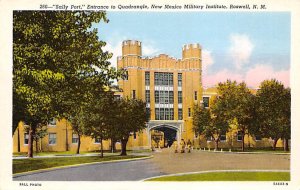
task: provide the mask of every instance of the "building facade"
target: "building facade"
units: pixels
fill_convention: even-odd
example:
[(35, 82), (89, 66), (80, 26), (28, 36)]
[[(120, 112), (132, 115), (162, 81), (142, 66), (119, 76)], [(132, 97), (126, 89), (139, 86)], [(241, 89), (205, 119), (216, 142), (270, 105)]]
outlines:
[[(169, 147), (177, 143), (183, 138), (186, 143), (189, 139), (195, 148), (214, 148), (214, 142), (210, 139), (197, 135), (193, 129), (192, 116), (193, 106), (196, 104), (203, 104), (203, 106), (208, 108), (217, 94), (217, 88), (203, 88), (202, 83), (202, 69), (201, 46), (198, 44), (189, 44), (182, 46), (182, 59), (176, 59), (164, 54), (151, 58), (142, 56), (142, 44), (140, 41), (129, 40), (122, 42), (122, 55), (117, 58), (117, 65), (118, 69), (125, 69), (129, 77), (118, 81), (118, 87), (123, 90), (116, 92), (116, 96), (120, 97), (137, 98), (145, 101), (147, 108), (150, 112), (150, 120), (147, 124), (147, 128), (140, 132), (132, 135), (129, 139), (127, 146), (128, 149), (149, 149), (155, 147)], [(42, 151), (75, 151), (77, 147), (78, 137), (72, 130), (71, 125), (64, 119), (60, 121), (55, 120), (47, 126), (47, 135), (35, 144), (34, 149), (38, 149)], [(25, 130), (26, 126), (21, 121), (13, 137), (13, 152), (26, 152), (28, 149), (28, 135)], [(221, 140), (219, 144), (219, 148), (234, 148), (241, 147), (241, 136), (237, 130), (232, 129), (231, 131), (221, 136)], [(273, 142), (272, 139), (264, 139), (245, 135), (245, 145), (249, 147), (271, 147)], [(81, 151), (95, 151), (100, 149), (100, 144), (98, 140), (83, 136), (81, 140)], [(110, 141), (103, 141), (104, 149), (108, 150), (112, 147)], [(282, 148), (283, 144), (279, 139), (277, 146)], [(117, 143), (115, 148), (120, 149), (120, 143)]]

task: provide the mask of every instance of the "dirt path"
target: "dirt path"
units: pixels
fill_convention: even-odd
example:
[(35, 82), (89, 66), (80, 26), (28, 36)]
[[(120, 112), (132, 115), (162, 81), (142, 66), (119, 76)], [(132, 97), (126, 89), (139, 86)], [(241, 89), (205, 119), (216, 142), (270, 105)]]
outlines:
[(264, 170), (290, 170), (290, 155), (259, 154), (248, 154), (226, 153), (222, 153), (206, 152), (195, 150), (191, 153), (174, 153), (172, 149), (162, 149), (162, 152), (154, 152), (154, 158), (150, 160), (156, 164), (157, 164), (163, 173), (167, 173), (169, 174), (174, 173), (191, 172), (211, 170), (231, 170), (246, 169), (251, 170), (255, 169)]

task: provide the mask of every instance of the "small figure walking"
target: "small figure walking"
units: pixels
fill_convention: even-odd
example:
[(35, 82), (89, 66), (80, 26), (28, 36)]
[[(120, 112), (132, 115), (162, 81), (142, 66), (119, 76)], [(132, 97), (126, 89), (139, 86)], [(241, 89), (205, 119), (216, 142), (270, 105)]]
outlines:
[(175, 153), (178, 153), (178, 142), (176, 140), (172, 143), (174, 144)]
[(181, 139), (180, 145), (181, 153), (184, 153), (185, 151), (185, 143), (184, 139)]
[(191, 153), (191, 146), (192, 144), (190, 140), (189, 139), (187, 143), (188, 153)]

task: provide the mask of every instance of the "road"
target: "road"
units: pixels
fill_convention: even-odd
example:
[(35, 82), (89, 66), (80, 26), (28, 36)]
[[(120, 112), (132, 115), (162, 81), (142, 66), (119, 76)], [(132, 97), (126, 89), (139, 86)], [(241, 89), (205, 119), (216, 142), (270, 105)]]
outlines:
[(121, 162), (89, 165), (70, 168), (60, 169), (16, 177), (14, 177), (14, 181), (21, 181), (25, 180), (32, 181), (136, 181), (155, 176), (167, 174), (213, 170), (274, 170), (290, 170), (290, 155), (258, 154), (247, 154), (225, 153), (205, 152), (196, 150), (191, 153), (179, 153), (175, 154), (171, 149), (164, 149), (163, 151), (154, 153), (154, 158), (150, 159), (134, 161)]

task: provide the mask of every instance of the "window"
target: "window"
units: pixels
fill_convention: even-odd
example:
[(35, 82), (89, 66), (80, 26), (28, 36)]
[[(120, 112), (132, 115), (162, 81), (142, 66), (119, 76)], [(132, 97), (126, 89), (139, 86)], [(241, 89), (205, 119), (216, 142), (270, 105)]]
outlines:
[(191, 108), (188, 108), (188, 117), (191, 117)]
[(195, 91), (194, 94), (194, 99), (197, 100), (197, 91)]
[(28, 133), (24, 133), (24, 145), (28, 145), (29, 138), (29, 134)]
[(163, 73), (159, 73), (159, 80), (158, 85), (163, 85), (163, 81), (164, 77)]
[(240, 130), (237, 135), (237, 141), (242, 141), (242, 132)]
[(167, 104), (169, 103), (169, 92), (168, 91), (164, 91), (164, 103)]
[(146, 98), (146, 103), (150, 103), (150, 90), (146, 90), (145, 95), (146, 95), (145, 100)]
[(150, 108), (146, 108), (146, 113), (149, 118), (150, 118), (151, 114), (151, 109)]
[(134, 132), (133, 135), (134, 139), (136, 139), (136, 132)]
[(55, 118), (51, 118), (48, 123), (48, 125), (52, 126), (56, 126), (56, 119)]
[(163, 84), (164, 86), (168, 86), (168, 73), (164, 73), (163, 76)]
[(100, 138), (98, 137), (96, 138), (95, 139), (95, 144), (99, 144), (100, 142)]
[(155, 72), (154, 75), (154, 84), (160, 86), (160, 85), (167, 86), (173, 86), (173, 73), (161, 72)]
[(210, 137), (206, 137), (206, 138), (208, 142), (213, 141), (213, 140), (212, 136), (208, 136)]
[(169, 91), (169, 103), (172, 104), (174, 103), (174, 95), (173, 91)]
[(159, 91), (155, 91), (155, 103), (159, 103)]
[(164, 108), (160, 108), (160, 118), (159, 116), (160, 120), (164, 120), (164, 115), (165, 111), (164, 113)]
[(178, 73), (178, 86), (181, 87), (182, 85), (182, 73)]
[(135, 99), (136, 97), (136, 91), (134, 89), (132, 92), (132, 98)]
[(150, 72), (146, 71), (148, 72), (145, 72), (145, 85), (148, 86), (150, 85)]
[(255, 138), (256, 141), (261, 141), (262, 139), (262, 137), (260, 135), (256, 135)]
[(159, 73), (155, 72), (155, 85), (158, 85), (159, 81)]
[(164, 91), (159, 91), (159, 103), (164, 103)]
[(79, 139), (78, 136), (78, 134), (74, 133), (72, 135), (72, 143), (77, 144)]
[(178, 120), (182, 120), (183, 119), (183, 115), (182, 108), (179, 108), (178, 111)]
[(170, 112), (169, 108), (165, 108), (165, 120), (170, 120)]
[(178, 91), (178, 102), (179, 104), (182, 103), (182, 91)]
[(173, 73), (169, 73), (168, 77), (169, 76), (168, 78), (169, 80), (168, 84), (169, 82), (169, 86), (173, 86)]
[(170, 108), (170, 120), (174, 120), (174, 109), (172, 108)]
[(159, 108), (155, 108), (155, 120), (159, 120), (159, 114), (160, 116), (159, 112)]
[(209, 106), (209, 97), (203, 97), (203, 106), (206, 108), (210, 107)]
[(226, 134), (224, 134), (220, 136), (220, 141), (226, 141)]
[(49, 133), (49, 145), (53, 145), (56, 144), (56, 133)]

